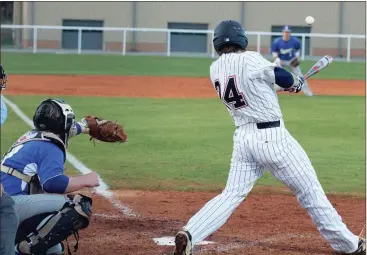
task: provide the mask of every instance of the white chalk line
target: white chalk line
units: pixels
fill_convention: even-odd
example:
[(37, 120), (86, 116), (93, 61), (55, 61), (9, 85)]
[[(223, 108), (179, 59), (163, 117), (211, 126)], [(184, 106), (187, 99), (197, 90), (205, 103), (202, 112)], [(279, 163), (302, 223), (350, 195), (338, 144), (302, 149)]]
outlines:
[[(317, 236), (313, 235), (291, 234), (285, 234), (281, 235), (277, 235), (257, 241), (246, 242), (242, 243), (236, 243), (224, 245), (221, 245), (215, 248), (215, 251), (219, 253), (226, 252), (228, 252), (235, 249), (245, 249), (250, 247), (259, 246), (262, 244), (267, 243), (271, 243), (275, 242), (275, 243), (286, 240), (290, 240), (291, 238), (304, 239), (315, 239), (316, 237)], [(199, 254), (204, 253), (210, 249), (204, 248), (198, 248), (196, 252)], [(195, 249), (196, 245), (194, 248)]]
[(92, 216), (100, 218), (109, 219), (119, 219), (122, 217), (119, 215), (115, 215), (100, 213), (96, 213), (92, 214)]
[[(124, 215), (132, 217), (136, 217), (139, 215), (126, 205), (122, 204), (116, 197), (113, 192), (110, 191), (108, 186), (99, 175), (99, 182), (100, 186), (95, 188), (94, 187), (95, 192), (110, 201), (112, 205), (121, 211)], [(66, 157), (68, 162), (76, 169), (82, 174), (86, 174), (94, 172), (85, 165), (74, 156), (68, 152), (66, 152)], [(26, 116), (17, 105), (8, 99), (4, 96), (2, 96), (4, 101), (23, 121), (32, 128), (34, 128), (33, 121)]]

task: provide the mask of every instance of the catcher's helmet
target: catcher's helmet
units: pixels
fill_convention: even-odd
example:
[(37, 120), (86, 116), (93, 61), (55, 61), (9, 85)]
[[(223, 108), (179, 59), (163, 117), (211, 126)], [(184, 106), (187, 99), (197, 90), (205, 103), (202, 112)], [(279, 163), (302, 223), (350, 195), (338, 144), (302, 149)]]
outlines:
[(50, 98), (43, 101), (41, 103), (37, 108), (35, 113), (33, 117), (33, 122), (36, 130), (43, 131), (47, 131), (59, 135), (64, 142), (65, 146), (68, 146), (68, 142), (70, 138), (70, 133), (72, 125), (75, 120), (75, 115), (70, 105), (67, 104), (64, 100), (60, 99), (54, 99)]
[(248, 42), (248, 40), (245, 34), (245, 30), (239, 22), (231, 20), (225, 20), (227, 21), (223, 21), (215, 27), (214, 35), (213, 44), (216, 51), (218, 53), (224, 46), (229, 45), (236, 45), (240, 47), (242, 49), (246, 49)]
[(3, 67), (2, 66), (1, 64), (0, 67), (0, 90), (5, 89), (6, 87), (7, 80), (7, 76)]

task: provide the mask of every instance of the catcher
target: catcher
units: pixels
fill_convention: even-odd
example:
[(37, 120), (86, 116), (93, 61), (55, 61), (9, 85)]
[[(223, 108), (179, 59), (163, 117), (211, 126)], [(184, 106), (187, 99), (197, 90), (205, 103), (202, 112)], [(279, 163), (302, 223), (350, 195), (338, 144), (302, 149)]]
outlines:
[[(271, 48), (271, 53), (275, 59), (274, 63), (281, 67), (286, 67), (290, 68), (293, 73), (298, 76), (303, 77), (303, 75), (299, 65), (300, 64), (299, 59), (301, 47), (300, 41), (296, 38), (291, 36), (291, 28), (288, 26), (284, 26), (282, 30), (283, 35), (273, 41)], [(306, 80), (305, 84), (302, 90), (306, 96), (312, 96), (313, 94)], [(277, 85), (275, 87), (277, 91), (284, 90)]]
[(79, 176), (68, 176), (64, 174), (64, 165), (66, 157), (66, 151), (71, 137), (81, 134), (90, 134), (92, 138), (108, 142), (125, 142), (127, 137), (121, 125), (89, 115), (80, 122), (75, 122), (75, 116), (73, 110), (65, 101), (58, 99), (48, 99), (41, 102), (36, 111), (33, 118), (35, 129), (28, 131), (15, 142), (4, 156), (1, 165), (1, 181), (5, 190), (14, 200), (20, 223), (15, 242), (16, 254), (23, 255), (28, 254), (41, 255), (45, 254), (60, 255), (64, 254), (64, 247), (62, 242), (73, 234), (78, 242), (78, 230), (88, 227), (90, 220), (92, 205), (92, 199), (82, 195), (66, 195), (69, 193), (78, 191), (84, 188), (91, 188), (99, 186), (98, 175), (94, 172)]

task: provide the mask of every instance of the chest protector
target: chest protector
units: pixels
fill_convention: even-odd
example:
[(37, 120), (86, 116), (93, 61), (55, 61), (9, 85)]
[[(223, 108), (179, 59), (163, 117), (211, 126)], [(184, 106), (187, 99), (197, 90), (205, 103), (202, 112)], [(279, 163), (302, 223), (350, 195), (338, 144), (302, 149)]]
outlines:
[[(31, 130), (26, 133), (15, 142), (10, 148), (3, 156), (2, 160), (16, 147), (29, 142), (34, 141), (41, 141), (50, 142), (54, 144), (60, 148), (63, 152), (64, 156), (64, 163), (66, 159), (66, 147), (64, 143), (58, 136), (53, 133), (41, 131)], [(1, 171), (8, 174), (18, 178), (28, 183), (29, 189), (28, 194), (38, 194), (45, 193), (42, 188), (37, 174), (30, 176), (22, 173), (16, 169), (1, 165)]]

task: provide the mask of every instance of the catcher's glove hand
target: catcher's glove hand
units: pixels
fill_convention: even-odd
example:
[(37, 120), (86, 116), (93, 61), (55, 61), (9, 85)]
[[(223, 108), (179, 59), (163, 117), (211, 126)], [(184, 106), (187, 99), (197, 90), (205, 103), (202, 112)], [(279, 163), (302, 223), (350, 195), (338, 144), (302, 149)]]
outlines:
[(298, 59), (299, 58), (295, 58), (290, 62), (290, 66), (295, 67), (297, 67), (300, 63)]
[(122, 143), (127, 142), (127, 135), (125, 131), (123, 126), (111, 121), (103, 119), (103, 118), (92, 116), (86, 116), (84, 119), (85, 123), (86, 122), (89, 129), (89, 135), (91, 136), (90, 140), (95, 139), (99, 140), (100, 141), (114, 143), (114, 142), (118, 142)]

